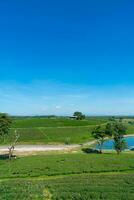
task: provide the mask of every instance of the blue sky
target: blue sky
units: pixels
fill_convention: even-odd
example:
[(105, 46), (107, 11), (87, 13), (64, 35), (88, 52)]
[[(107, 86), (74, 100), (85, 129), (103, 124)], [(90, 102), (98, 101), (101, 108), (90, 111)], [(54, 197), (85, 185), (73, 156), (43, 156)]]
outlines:
[(0, 111), (12, 114), (24, 115), (47, 114), (57, 114), (59, 115), (70, 114), (77, 110), (79, 110), (87, 114), (94, 115), (111, 115), (115, 114), (134, 115), (134, 77), (133, 79), (134, 70), (134, 2), (129, 0), (101, 0), (70, 0), (66, 1), (42, 0), (5, 0), (0, 2)]

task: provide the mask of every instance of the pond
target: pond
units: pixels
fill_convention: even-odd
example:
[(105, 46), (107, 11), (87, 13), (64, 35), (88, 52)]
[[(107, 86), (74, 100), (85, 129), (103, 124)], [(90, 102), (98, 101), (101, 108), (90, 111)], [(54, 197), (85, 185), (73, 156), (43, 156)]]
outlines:
[[(113, 140), (108, 140), (104, 142), (103, 146), (103, 150), (113, 150), (114, 149), (114, 145)], [(128, 136), (130, 137), (126, 137), (125, 139), (127, 143), (128, 147), (128, 149), (130, 149), (134, 150), (134, 136)], [(98, 149), (98, 145), (97, 144), (96, 149)]]

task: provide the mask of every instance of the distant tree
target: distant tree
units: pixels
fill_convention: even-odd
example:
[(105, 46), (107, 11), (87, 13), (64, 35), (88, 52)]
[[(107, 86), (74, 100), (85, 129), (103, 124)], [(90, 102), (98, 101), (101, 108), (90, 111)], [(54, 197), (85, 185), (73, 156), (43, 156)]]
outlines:
[(76, 117), (77, 120), (80, 120), (85, 119), (85, 115), (83, 114), (82, 113), (82, 112), (77, 111), (75, 112), (74, 112), (73, 116)]
[(4, 113), (0, 113), (0, 135), (3, 139), (5, 142), (5, 137), (9, 132), (12, 121), (10, 117), (8, 117), (10, 116)]
[(104, 143), (105, 142), (106, 134), (104, 127), (103, 127), (99, 125), (100, 126), (96, 126), (92, 132), (92, 136), (97, 140), (97, 142), (99, 149), (100, 153), (102, 153), (103, 142)]

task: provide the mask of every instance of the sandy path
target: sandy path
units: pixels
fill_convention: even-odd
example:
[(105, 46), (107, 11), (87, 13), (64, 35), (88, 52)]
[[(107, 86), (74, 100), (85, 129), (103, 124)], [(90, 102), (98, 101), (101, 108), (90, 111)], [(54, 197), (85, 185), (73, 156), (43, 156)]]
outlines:
[[(15, 147), (15, 151), (13, 152), (19, 153), (34, 152), (38, 152), (53, 151), (67, 151), (79, 148), (83, 146), (85, 146), (89, 145), (89, 146), (95, 143), (95, 141), (91, 141), (86, 143), (85, 143), (81, 145), (80, 144), (64, 145), (16, 145)], [(0, 153), (4, 153), (8, 152), (8, 148), (11, 146), (8, 145), (3, 145), (5, 146), (0, 146)]]
[[(78, 148), (81, 146), (79, 145), (16, 145), (14, 153), (15, 152), (21, 153), (30, 152), (35, 152), (50, 151), (60, 151), (69, 150), (73, 149)], [(9, 145), (8, 147), (8, 145), (6, 146), (0, 146), (0, 153), (7, 152), (8, 152)]]

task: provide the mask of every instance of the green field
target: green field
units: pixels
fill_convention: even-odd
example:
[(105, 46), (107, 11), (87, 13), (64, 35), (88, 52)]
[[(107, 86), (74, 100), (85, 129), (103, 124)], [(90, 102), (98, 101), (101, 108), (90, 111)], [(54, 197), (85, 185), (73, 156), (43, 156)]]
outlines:
[[(0, 200), (134, 200), (134, 194), (133, 190), (134, 184), (134, 152), (125, 152), (120, 155), (112, 152), (102, 154), (85, 153), (79, 150), (72, 153), (59, 153), (55, 152), (51, 153), (44, 153), (33, 156), (34, 155), (21, 157), (19, 155), (17, 158), (10, 161), (2, 155), (0, 157)], [(45, 118), (22, 118), (14, 119), (9, 136), (5, 139), (5, 143), (12, 143), (14, 137), (15, 129), (20, 135), (18, 144), (57, 144), (61, 143), (66, 144), (71, 144), (75, 143), (78, 144), (93, 140), (91, 133), (94, 127), (99, 124), (105, 125), (109, 119), (105, 118), (98, 118), (89, 118), (83, 121), (71, 120), (64, 118), (49, 119)], [(126, 119), (124, 122), (127, 127), (127, 134), (134, 134), (134, 124)], [(0, 144), (3, 144), (2, 139)]]
[[(21, 179), (9, 181), (4, 181), (0, 182), (0, 199), (3, 200), (40, 200), (51, 200), (49, 199), (56, 200), (98, 200), (134, 200), (134, 190), (133, 192), (134, 184), (134, 174), (112, 174), (107, 175), (103, 175), (85, 175), (71, 176), (63, 178), (51, 179), (52, 180), (43, 179), (33, 180), (29, 179), (23, 180)], [(46, 198), (48, 191), (52, 196), (52, 198)]]
[[(31, 200), (42, 200), (46, 199), (61, 200), (74, 200), (86, 200), (90, 199), (95, 200), (120, 200), (133, 199), (134, 197), (133, 186), (134, 188), (134, 154), (125, 153), (119, 156), (115, 154), (105, 154), (103, 155), (75, 153), (77, 154), (46, 155), (34, 156), (18, 158), (15, 160), (9, 161), (0, 159), (0, 199), (5, 200), (17, 200), (15, 199), (24, 200), (24, 199)], [(53, 196), (50, 198), (44, 198), (48, 194)]]
[(18, 141), (19, 144), (69, 144), (80, 144), (89, 141), (93, 139), (91, 135), (91, 133), (94, 127), (95, 126), (99, 124), (104, 124), (108, 121), (107, 120), (106, 118), (89, 118), (85, 120), (73, 120), (65, 118), (47, 119), (49, 118), (21, 118), (23, 119), (17, 118), (19, 119), (14, 119), (12, 125), (10, 132), (10, 134), (6, 137), (4, 143), (2, 138), (1, 140), (0, 138), (0, 144), (6, 143), (5, 144), (11, 143), (14, 139), (15, 129), (20, 135), (20, 137)]
[(83, 120), (73, 120), (66, 118), (54, 118), (56, 119), (48, 118), (22, 118), (14, 119), (13, 121), (12, 128), (29, 128), (46, 127), (59, 127), (76, 126), (83, 126), (96, 125), (108, 122), (106, 118), (101, 118), (97, 117), (95, 118), (90, 118)]
[[(89, 118), (85, 120), (72, 120), (64, 118), (49, 119), (45, 118), (29, 118), (19, 119), (13, 120), (12, 129), (11, 127), (10, 135), (6, 138), (5, 143), (10, 143), (12, 142), (14, 138), (14, 133), (16, 129), (19, 134), (20, 134), (20, 137), (18, 141), (19, 144), (67, 144), (80, 144), (88, 141), (93, 140), (91, 133), (93, 129), (96, 125), (102, 124), (106, 124), (108, 120), (107, 118), (102, 118), (96, 117), (98, 118)], [(128, 124), (128, 120), (126, 118), (125, 123), (127, 127), (127, 134), (133, 134), (134, 132), (134, 124)], [(3, 140), (0, 140), (0, 143), (3, 144)]]
[[(11, 143), (14, 139), (15, 129), (20, 135), (20, 137), (18, 141), (18, 144), (81, 144), (88, 141), (93, 140), (91, 133), (93, 129), (96, 125), (102, 124), (106, 124), (108, 120), (107, 118), (102, 118), (96, 117), (98, 118), (89, 118), (85, 120), (72, 120), (64, 118), (49, 119), (47, 118), (22, 118), (14, 119), (13, 122), (10, 132), (10, 134), (6, 137), (4, 143), (2, 138), (0, 138), (0, 144), (7, 144)], [(129, 124), (130, 119), (125, 119), (124, 122), (126, 124), (127, 128), (127, 134), (133, 134), (134, 132), (134, 124)]]

